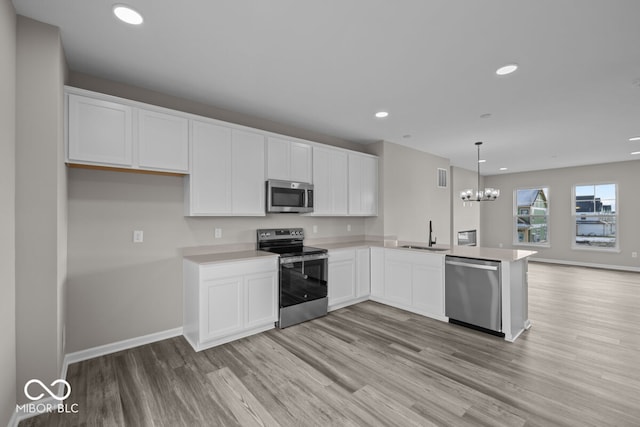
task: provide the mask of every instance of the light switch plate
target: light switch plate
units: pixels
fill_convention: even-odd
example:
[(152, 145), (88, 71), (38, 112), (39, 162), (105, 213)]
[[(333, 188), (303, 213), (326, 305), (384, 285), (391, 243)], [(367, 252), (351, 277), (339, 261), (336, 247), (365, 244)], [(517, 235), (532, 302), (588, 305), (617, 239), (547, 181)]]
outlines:
[(215, 228), (214, 233), (214, 237), (217, 239), (222, 238), (222, 229), (220, 228)]
[(133, 242), (136, 243), (142, 243), (144, 238), (143, 234), (143, 230), (134, 230), (133, 233)]

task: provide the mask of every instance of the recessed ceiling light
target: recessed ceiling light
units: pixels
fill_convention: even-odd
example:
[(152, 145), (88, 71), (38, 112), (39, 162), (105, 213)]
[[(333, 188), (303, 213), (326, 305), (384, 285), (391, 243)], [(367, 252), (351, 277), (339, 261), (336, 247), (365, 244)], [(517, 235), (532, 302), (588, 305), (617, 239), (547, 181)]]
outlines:
[(640, 136), (637, 136), (629, 138), (629, 141), (640, 141)]
[(509, 169), (505, 167), (504, 167), (499, 168), (500, 171), (505, 171)]
[(482, 159), (478, 160), (478, 163), (485, 163), (486, 161), (486, 159)]
[(135, 10), (128, 6), (119, 4), (113, 6), (113, 12), (117, 18), (126, 23), (133, 25), (139, 25), (143, 23), (143, 18), (141, 14)]
[(640, 154), (640, 151), (635, 151), (637, 152), (631, 152), (631, 155), (636, 155)]
[(380, 118), (384, 118), (388, 116), (389, 114), (388, 112), (384, 111), (380, 111), (376, 113), (375, 112), (375, 117)]
[(496, 70), (496, 74), (501, 76), (510, 74), (514, 72), (518, 69), (518, 65), (516, 64), (508, 64), (503, 66)]

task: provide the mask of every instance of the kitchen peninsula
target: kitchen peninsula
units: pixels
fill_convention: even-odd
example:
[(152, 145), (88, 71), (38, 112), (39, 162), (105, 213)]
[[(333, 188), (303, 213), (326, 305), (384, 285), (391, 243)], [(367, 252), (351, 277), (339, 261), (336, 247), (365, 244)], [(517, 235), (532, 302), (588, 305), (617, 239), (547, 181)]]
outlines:
[[(328, 277), (328, 298), (329, 312), (367, 300), (371, 300), (442, 321), (450, 321), (445, 314), (445, 264), (447, 255), (475, 260), (488, 260), (500, 263), (500, 330), (506, 341), (513, 342), (532, 325), (528, 317), (528, 285), (527, 281), (528, 257), (536, 253), (531, 251), (461, 246), (452, 247), (440, 245), (424, 249), (419, 243), (362, 240), (351, 242), (312, 242), (316, 246), (327, 249), (329, 254)], [(256, 307), (255, 303), (240, 301), (247, 292), (231, 292), (233, 301), (223, 301), (223, 293), (212, 299), (211, 285), (228, 283), (230, 277), (241, 276), (235, 271), (239, 268), (247, 270), (246, 251), (218, 254), (214, 257), (200, 256), (185, 256), (185, 334), (196, 350), (200, 350), (268, 329), (273, 328), (277, 310), (274, 284), (278, 273), (275, 259), (265, 252), (258, 276), (266, 286), (269, 303), (261, 309), (261, 323), (250, 323), (250, 327), (242, 327), (242, 319), (252, 313), (241, 314), (241, 310), (231, 313), (222, 307)], [(211, 317), (208, 313), (212, 308), (219, 315)], [(197, 271), (207, 271), (206, 281)], [(240, 287), (243, 280), (234, 280)], [(199, 301), (206, 293), (209, 297)]]

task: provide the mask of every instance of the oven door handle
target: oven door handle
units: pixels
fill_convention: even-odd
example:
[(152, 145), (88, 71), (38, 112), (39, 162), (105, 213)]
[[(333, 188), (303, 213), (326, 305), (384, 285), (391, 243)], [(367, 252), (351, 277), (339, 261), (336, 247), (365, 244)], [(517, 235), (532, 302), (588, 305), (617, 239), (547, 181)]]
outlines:
[(299, 262), (312, 261), (319, 260), (328, 259), (329, 255), (326, 253), (322, 254), (317, 254), (300, 256), (280, 258), (280, 264), (287, 264)]

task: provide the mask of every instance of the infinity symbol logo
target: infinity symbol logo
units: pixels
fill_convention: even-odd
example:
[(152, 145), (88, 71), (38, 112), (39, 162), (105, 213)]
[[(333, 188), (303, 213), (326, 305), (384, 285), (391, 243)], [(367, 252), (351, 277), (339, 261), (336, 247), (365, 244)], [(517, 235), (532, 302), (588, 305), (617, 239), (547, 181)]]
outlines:
[(40, 385), (51, 397), (57, 400), (62, 401), (68, 398), (71, 392), (71, 388), (70, 384), (66, 381), (62, 379), (58, 379), (52, 382), (49, 386), (53, 387), (57, 384), (62, 383), (66, 388), (66, 393), (62, 396), (58, 396), (42, 382), (37, 379), (32, 379), (26, 383), (24, 387), (24, 392), (26, 397), (33, 401), (38, 400), (44, 396), (44, 393), (40, 393), (39, 395), (35, 397), (29, 394), (28, 388), (32, 383), (36, 383)]

